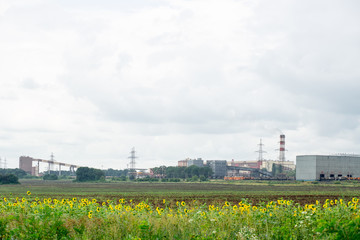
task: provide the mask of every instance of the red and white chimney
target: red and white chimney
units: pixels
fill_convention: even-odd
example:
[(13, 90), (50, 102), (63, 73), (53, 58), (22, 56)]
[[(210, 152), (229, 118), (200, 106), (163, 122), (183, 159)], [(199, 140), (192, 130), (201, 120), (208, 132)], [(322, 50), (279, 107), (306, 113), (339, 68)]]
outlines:
[(282, 134), (280, 136), (280, 141), (279, 156), (279, 161), (285, 161), (285, 136), (286, 135)]

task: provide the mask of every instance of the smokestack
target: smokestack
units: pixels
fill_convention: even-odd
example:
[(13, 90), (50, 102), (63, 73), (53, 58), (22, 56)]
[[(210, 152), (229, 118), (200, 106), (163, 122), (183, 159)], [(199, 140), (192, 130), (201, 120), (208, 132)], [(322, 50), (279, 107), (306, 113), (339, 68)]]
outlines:
[(280, 136), (280, 141), (279, 156), (279, 160), (281, 161), (285, 161), (285, 136), (286, 135), (282, 134)]

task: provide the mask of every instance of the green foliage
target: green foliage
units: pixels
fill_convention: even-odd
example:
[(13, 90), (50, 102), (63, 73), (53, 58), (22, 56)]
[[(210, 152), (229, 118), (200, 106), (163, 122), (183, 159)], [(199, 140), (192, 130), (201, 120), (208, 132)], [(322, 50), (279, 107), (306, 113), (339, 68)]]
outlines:
[(43, 180), (58, 180), (58, 176), (55, 174), (46, 174), (43, 176)]
[(199, 177), (197, 175), (193, 175), (191, 178), (192, 183), (193, 182), (195, 182), (199, 181)]
[(138, 182), (157, 182), (160, 180), (156, 178), (151, 178), (148, 176), (144, 177), (146, 178), (139, 178), (135, 180)]
[(182, 181), (178, 178), (165, 178), (161, 179), (161, 182), (178, 182)]
[(127, 169), (122, 170), (118, 170), (110, 168), (110, 169), (105, 170), (104, 173), (105, 171), (105, 176), (120, 177), (126, 177), (128, 174), (129, 170)]
[(5, 175), (0, 175), (0, 184), (19, 184), (18, 177), (16, 175), (12, 174), (7, 174)]
[(207, 178), (203, 175), (200, 176), (200, 181), (203, 182), (208, 181), (208, 178)]
[(160, 239), (318, 239), (360, 239), (360, 214), (358, 210), (359, 198), (354, 198), (347, 203), (343, 199), (327, 200), (321, 204), (317, 201), (308, 205), (301, 205), (289, 200), (280, 199), (273, 201), (254, 204), (249, 203), (247, 199), (242, 199), (235, 203), (224, 201), (219, 201), (214, 204), (208, 204), (192, 200), (188, 201), (176, 201), (174, 205), (170, 205), (171, 199), (162, 199), (155, 204), (146, 201), (136, 202), (131, 199), (118, 199), (102, 201), (90, 197), (80, 199), (75, 197), (59, 199), (45, 198), (41, 199), (28, 192), (29, 197), (11, 198), (0, 198), (0, 239)]
[(152, 170), (155, 176), (161, 176), (161, 178), (174, 178), (187, 179), (191, 179), (193, 176), (197, 176), (199, 179), (202, 175), (203, 176), (207, 179), (211, 176), (212, 176), (213, 173), (211, 168), (207, 166), (201, 167), (195, 166), (197, 165), (191, 165), (193, 166), (185, 167), (168, 167), (164, 166), (153, 168)]
[[(67, 176), (68, 177), (73, 175), (75, 174), (71, 171), (62, 170), (61, 172), (61, 176), (63, 177)], [(47, 172), (47, 174), (51, 174), (59, 176), (60, 175), (60, 171), (56, 171), (52, 170), (49, 172)]]
[(272, 168), (272, 176), (276, 177), (277, 176), (283, 172), (283, 166), (279, 164), (273, 163)]
[(25, 178), (23, 177), (27, 176), (27, 173), (23, 170), (18, 168), (12, 169), (1, 169), (0, 167), (0, 175), (5, 175), (12, 174), (18, 177), (19, 178)]
[(105, 177), (105, 175), (103, 171), (99, 169), (85, 167), (81, 167), (77, 169), (76, 174), (76, 180), (80, 182), (91, 181), (97, 181), (101, 180), (102, 177)]

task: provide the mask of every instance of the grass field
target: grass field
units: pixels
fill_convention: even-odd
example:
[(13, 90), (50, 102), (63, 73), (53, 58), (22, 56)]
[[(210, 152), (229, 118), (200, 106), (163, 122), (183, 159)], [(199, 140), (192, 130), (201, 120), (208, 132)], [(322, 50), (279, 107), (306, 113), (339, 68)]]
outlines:
[(203, 183), (166, 183), (122, 182), (90, 183), (79, 183), (65, 181), (22, 180), (20, 185), (0, 185), (0, 239), (360, 239), (360, 213), (358, 207), (360, 192), (360, 184), (356, 182), (327, 183), (250, 181), (232, 182), (219, 181)]
[(315, 200), (323, 201), (332, 198), (338, 198), (349, 199), (360, 196), (360, 182), (337, 182), (336, 184), (332, 182), (307, 182), (285, 181), (281, 182), (267, 181), (245, 181), (231, 182), (219, 181), (199, 183), (160, 183), (138, 182), (117, 182), (95, 183), (77, 183), (69, 180), (63, 181), (21, 180), (21, 185), (0, 185), (1, 194), (8, 197), (12, 196), (17, 197), (22, 197), (25, 192), (30, 191), (40, 197), (64, 198), (68, 197), (95, 197), (101, 200), (124, 198), (131, 199), (137, 202), (147, 200), (155, 203), (165, 198), (171, 198), (174, 202), (184, 200), (200, 200), (204, 202), (209, 203), (228, 201), (235, 203), (245, 197), (248, 201), (255, 204), (262, 201), (273, 201), (282, 198), (290, 200), (302, 204), (311, 203)]

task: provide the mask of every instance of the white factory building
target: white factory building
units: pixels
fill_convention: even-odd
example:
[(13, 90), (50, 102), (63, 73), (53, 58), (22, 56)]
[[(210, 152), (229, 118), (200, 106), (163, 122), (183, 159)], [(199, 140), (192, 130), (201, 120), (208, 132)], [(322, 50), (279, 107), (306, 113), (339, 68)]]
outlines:
[(343, 179), (349, 177), (356, 178), (360, 177), (360, 155), (301, 155), (296, 157), (296, 180), (314, 181), (317, 180), (330, 180)]

